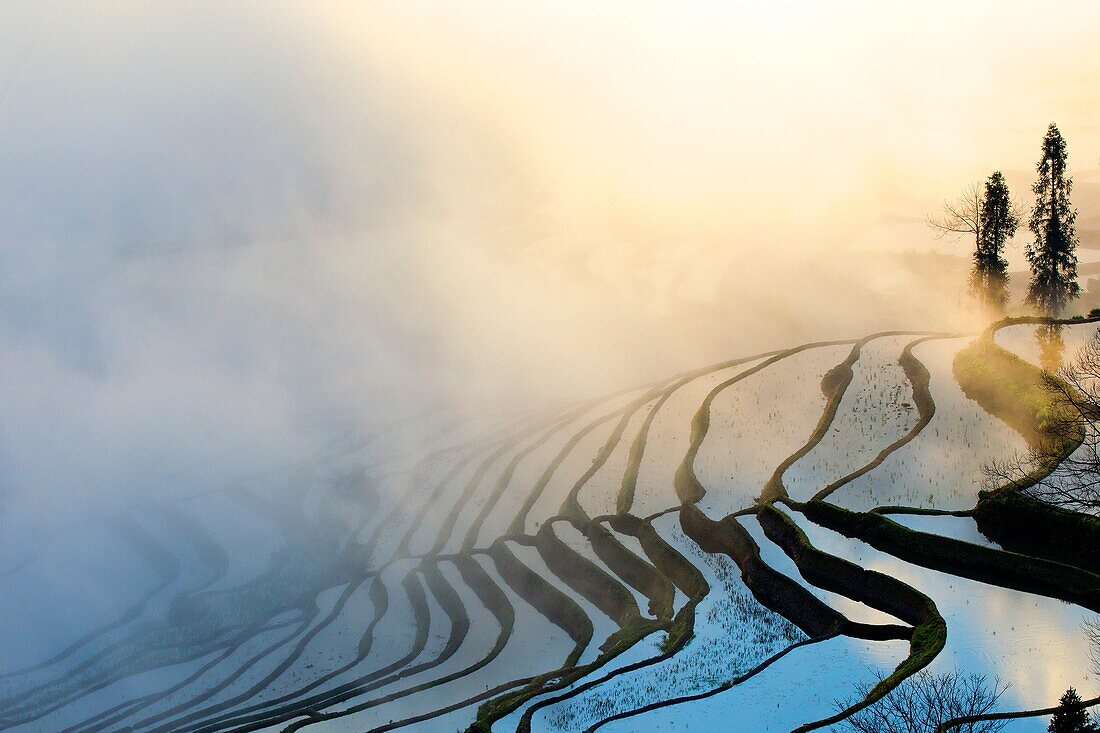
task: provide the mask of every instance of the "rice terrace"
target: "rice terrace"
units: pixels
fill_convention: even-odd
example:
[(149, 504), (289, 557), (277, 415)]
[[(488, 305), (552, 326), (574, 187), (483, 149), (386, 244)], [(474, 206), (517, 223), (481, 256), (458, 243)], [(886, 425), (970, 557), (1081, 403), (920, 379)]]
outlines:
[[(15, 733), (580, 733), (584, 732), (1095, 733), (1100, 727), (1100, 187), (1095, 7), (1059, 2), (1068, 38), (1039, 40), (1032, 72), (1017, 67), (1042, 8), (963, 7), (953, 31), (905, 4), (664, 5), (522, 3), (131, 4), (108, 2), (103, 15), (57, 1), (0, 9), (0, 192), (0, 614), (0, 731)], [(935, 112), (914, 106), (933, 81), (944, 101)], [(955, 69), (968, 64), (986, 86), (975, 98)]]

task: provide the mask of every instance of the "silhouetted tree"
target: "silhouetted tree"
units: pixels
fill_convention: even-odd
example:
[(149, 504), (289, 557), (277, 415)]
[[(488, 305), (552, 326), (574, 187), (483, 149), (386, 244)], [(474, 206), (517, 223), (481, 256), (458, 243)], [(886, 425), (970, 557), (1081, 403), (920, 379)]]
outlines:
[(1053, 715), (1048, 728), (1048, 733), (1094, 733), (1098, 730), (1090, 719), (1088, 714), (1081, 704), (1082, 702), (1075, 689), (1070, 687), (1060, 699), (1059, 710)]
[(943, 215), (929, 217), (927, 222), (939, 238), (972, 235), (974, 239), (973, 266), (970, 277), (970, 292), (986, 306), (995, 310), (1002, 310), (1007, 300), (1007, 262), (1003, 257), (1004, 244), (1014, 235), (1020, 221), (1020, 208), (1012, 199), (1003, 175), (997, 170), (983, 185), (976, 183), (966, 188), (955, 202), (945, 202)]
[(976, 235), (976, 244), (971, 280), (971, 291), (986, 307), (1002, 312), (1008, 300), (1008, 263), (1003, 256), (1004, 247), (1015, 233), (1019, 224), (1019, 218), (1003, 175), (1000, 171), (995, 171), (986, 182), (980, 208), (979, 225)]
[(1052, 123), (1049, 127), (1042, 146), (1042, 156), (1036, 168), (1040, 176), (1032, 188), (1037, 198), (1028, 225), (1035, 239), (1025, 250), (1032, 274), (1026, 301), (1045, 314), (1053, 316), (1059, 315), (1070, 301), (1078, 296), (1080, 288), (1077, 282), (1077, 236), (1075, 230), (1076, 213), (1070, 202), (1072, 179), (1066, 176), (1066, 144), (1056, 125)]
[[(933, 733), (940, 724), (955, 718), (989, 713), (1008, 686), (995, 679), (991, 687), (987, 685), (985, 676), (973, 674), (965, 675), (957, 670), (938, 675), (922, 670), (902, 683), (889, 694), (847, 718), (841, 725), (841, 729), (858, 733)], [(996, 720), (967, 723), (956, 729), (967, 733), (997, 733), (1005, 728), (1007, 721)], [(863, 699), (871, 689), (873, 685), (862, 683), (856, 686), (857, 699)], [(850, 707), (853, 700), (837, 702), (838, 709)]]
[(929, 216), (926, 223), (935, 231), (937, 239), (947, 237), (955, 239), (968, 234), (975, 237), (976, 250), (980, 242), (981, 222), (983, 203), (983, 193), (980, 184), (974, 183), (968, 186), (955, 202), (945, 202), (942, 216)]

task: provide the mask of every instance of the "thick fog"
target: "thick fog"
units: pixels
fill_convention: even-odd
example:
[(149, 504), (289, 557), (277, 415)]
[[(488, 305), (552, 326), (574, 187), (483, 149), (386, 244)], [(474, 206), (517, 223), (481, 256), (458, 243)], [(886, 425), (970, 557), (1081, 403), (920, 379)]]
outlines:
[[(339, 437), (435, 410), (514, 412), (581, 399), (724, 359), (808, 340), (856, 336), (880, 328), (971, 329), (979, 323), (962, 296), (968, 244), (934, 241), (922, 220), (966, 184), (1002, 167), (1023, 195), (1046, 123), (1057, 119), (1068, 139), (1082, 207), (1098, 186), (1097, 72), (1089, 2), (1060, 4), (1058, 37), (1032, 32), (1048, 11), (1025, 2), (1000, 5), (995, 13), (946, 3), (905, 11), (874, 4), (628, 4), (593, 7), (586, 3), (112, 3), (106, 8), (76, 3), (8, 2), (0, 10), (0, 336), (0, 491), (7, 508), (45, 513), (204, 490), (299, 460)], [(1082, 211), (1082, 230), (1096, 226), (1096, 212)]]
[[(349, 716), (319, 730), (364, 730), (441, 708), (428, 730), (462, 730), (483, 700), (547, 671), (548, 659), (595, 660), (616, 633), (683, 612), (688, 587), (647, 602), (597, 568), (595, 542), (611, 537), (633, 578), (657, 577), (638, 538), (598, 523), (675, 512), (696, 457), (714, 516), (748, 508), (780, 465), (799, 451), (827, 408), (822, 383), (853, 349), (850, 342), (806, 349), (787, 360), (722, 362), (808, 342), (861, 338), (879, 330), (973, 332), (989, 322), (965, 293), (971, 242), (935, 238), (925, 218), (998, 168), (1025, 201), (1044, 132), (1056, 120), (1068, 142), (1082, 245), (1082, 312), (1099, 304), (1100, 192), (1100, 71), (1095, 3), (845, 3), (335, 2), (68, 2), (5, 0), (0, 8), (0, 730), (212, 731), (289, 723), (308, 709)], [(947, 428), (888, 466), (898, 501), (959, 501), (981, 469), (970, 442), (997, 458), (1020, 438), (972, 404), (947, 375), (963, 340), (921, 346)], [(789, 472), (803, 490), (892, 434), (918, 430), (912, 374), (898, 366), (913, 334), (868, 345), (857, 407), (831, 431), (827, 451)], [(803, 636), (740, 586), (730, 561), (701, 553), (666, 515), (650, 539), (702, 562), (715, 589), (695, 648), (752, 668)], [(817, 686), (824, 705), (851, 692), (836, 685), (869, 673), (860, 646), (801, 668), (830, 676)], [(737, 612), (766, 630), (749, 649), (718, 623)], [(1025, 282), (1024, 228), (1008, 249), (1016, 300)], [(564, 575), (606, 603), (566, 609)], [(1065, 611), (1050, 639), (1078, 634), (1082, 616)], [(713, 438), (703, 444), (696, 417), (714, 404)], [(630, 653), (664, 652), (651, 632)], [(997, 595), (970, 608), (977, 619), (1003, 601)], [(759, 369), (743, 390), (717, 391)], [(1064, 689), (1053, 677), (1032, 687)]]

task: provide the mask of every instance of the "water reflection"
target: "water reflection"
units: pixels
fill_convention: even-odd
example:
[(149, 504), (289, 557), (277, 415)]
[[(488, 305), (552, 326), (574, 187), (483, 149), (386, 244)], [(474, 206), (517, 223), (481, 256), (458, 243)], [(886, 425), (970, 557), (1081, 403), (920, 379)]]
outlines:
[[(1003, 710), (1035, 709), (1054, 705), (1068, 686), (1075, 686), (1083, 696), (1097, 694), (1095, 651), (1085, 632), (1090, 622), (1097, 629), (1095, 615), (1077, 606), (1054, 599), (998, 587), (914, 565), (813, 524), (797, 514), (793, 516), (815, 547), (894, 577), (931, 596), (948, 625), (948, 644), (930, 667), (935, 673), (954, 668), (999, 677), (1012, 685), (1000, 703)], [(930, 518), (920, 526), (921, 530), (951, 536), (969, 529), (946, 517), (942, 528), (932, 528), (936, 519)], [(1045, 730), (1046, 720), (1037, 718), (1015, 723), (1007, 730), (1025, 732)]]
[(1065, 350), (1065, 345), (1063, 337), (1063, 326), (1052, 324), (1038, 326), (1035, 331), (1035, 338), (1038, 346), (1040, 366), (1046, 371), (1054, 373), (1060, 368), (1063, 362)]

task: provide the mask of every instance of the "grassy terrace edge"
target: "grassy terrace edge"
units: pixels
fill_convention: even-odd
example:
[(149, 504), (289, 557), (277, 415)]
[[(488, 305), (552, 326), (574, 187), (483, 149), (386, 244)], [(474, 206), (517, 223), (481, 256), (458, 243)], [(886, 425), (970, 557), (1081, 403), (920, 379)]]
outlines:
[[(647, 553), (654, 552), (662, 565), (674, 566), (679, 588), (692, 591), (688, 596), (688, 603), (670, 619), (647, 620), (642, 619), (622, 628), (610, 638), (595, 661), (585, 665), (576, 665), (574, 660), (570, 660), (560, 668), (534, 678), (522, 688), (509, 694), (488, 700), (479, 707), (476, 719), (467, 729), (467, 733), (488, 733), (496, 721), (506, 716), (537, 696), (566, 688), (602, 667), (652, 633), (663, 631), (667, 634), (660, 655), (644, 663), (649, 663), (673, 656), (688, 643), (693, 636), (695, 608), (711, 589), (701, 576), (686, 570), (672, 548), (657, 547), (659, 538), (655, 532), (647, 531), (648, 521), (643, 521), (637, 533)], [(519, 731), (530, 731), (530, 710), (521, 719)], [(629, 666), (620, 671), (627, 671), (640, 665)]]
[[(983, 532), (1010, 550), (1019, 548), (1020, 552), (991, 551), (955, 540), (943, 546), (935, 536), (913, 531), (874, 513), (853, 512), (825, 503), (826, 496), (852, 477), (846, 477), (804, 504), (784, 498), (779, 501), (799, 511), (816, 523), (868, 543), (893, 555), (930, 567), (960, 566), (965, 576), (1022, 589), (1041, 585), (1053, 575), (1084, 592), (1055, 596), (1099, 611), (1100, 577), (1095, 574), (1094, 550), (1100, 537), (1100, 519), (1052, 507), (1027, 495), (1016, 486), (1007, 486), (991, 492), (981, 492), (973, 513)], [(1000, 328), (1017, 324), (1064, 325), (1098, 322), (1100, 318), (1061, 320), (1028, 317), (997, 321), (957, 355), (952, 370), (965, 395), (1021, 433), (1030, 444), (1041, 439), (1052, 408), (1049, 397), (1041, 388), (1042, 371), (994, 343), (994, 335)], [(801, 726), (797, 731), (806, 731), (832, 724), (889, 692), (905, 678), (931, 662), (946, 642), (946, 623), (920, 624), (914, 629), (910, 656), (857, 706), (830, 718)], [(1059, 537), (1060, 552), (1025, 552), (1021, 540), (1010, 549), (1012, 536), (1034, 537), (1036, 518), (1049, 530), (1040, 533), (1047, 537)], [(1000, 574), (990, 564), (992, 554), (1021, 561), (1024, 567), (1014, 573)], [(917, 392), (928, 390), (924, 373), (905, 368)], [(922, 410), (922, 428), (934, 413), (934, 403)], [(1080, 445), (1080, 440), (1062, 447), (1066, 455)], [(1028, 477), (1033, 482), (1043, 479), (1045, 474)], [(1074, 551), (1066, 552), (1067, 535)], [(927, 553), (937, 556), (929, 563)], [(1088, 557), (1092, 563), (1079, 562)]]
[[(1100, 574), (1100, 562), (1094, 549), (1100, 544), (1100, 520), (1089, 515), (1056, 507), (1030, 496), (1025, 489), (1046, 478), (1056, 467), (1048, 466), (1001, 488), (981, 492), (972, 514), (983, 534), (1007, 549), (1082, 568)], [(1046, 424), (1053, 408), (1048, 394), (1042, 387), (1042, 370), (995, 344), (995, 333), (1011, 325), (1080, 325), (1100, 322), (1100, 318), (1065, 320), (1026, 317), (1005, 319), (994, 323), (957, 355), (953, 365), (954, 376), (966, 396), (1017, 431), (1031, 445), (1038, 445), (1047, 438)], [(1063, 455), (1069, 455), (1081, 445), (1084, 436), (1078, 435), (1058, 448)]]

